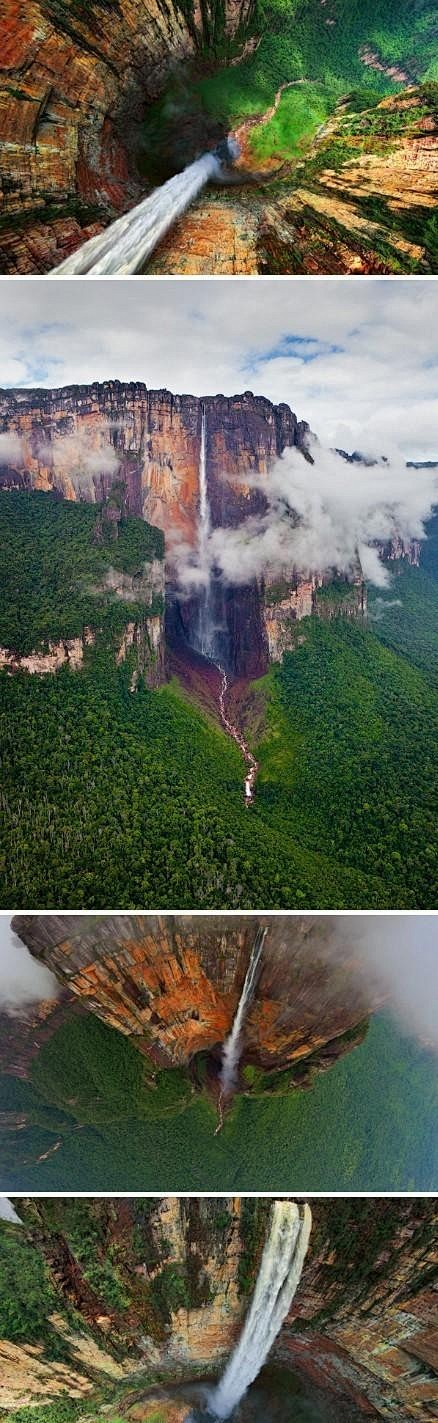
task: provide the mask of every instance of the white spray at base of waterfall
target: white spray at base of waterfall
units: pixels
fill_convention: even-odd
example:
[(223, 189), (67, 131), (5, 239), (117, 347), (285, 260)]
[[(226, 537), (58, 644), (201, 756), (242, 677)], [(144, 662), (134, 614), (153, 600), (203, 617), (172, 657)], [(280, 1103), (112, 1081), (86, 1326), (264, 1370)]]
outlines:
[(220, 1077), (221, 1095), (224, 1099), (233, 1091), (236, 1085), (238, 1067), (241, 1050), (241, 1037), (248, 1006), (253, 994), (256, 978), (262, 955), (267, 932), (266, 928), (257, 931), (243, 987), (231, 1032), (224, 1044)]
[(221, 179), (221, 162), (215, 153), (207, 153), (151, 193), (136, 206), (111, 224), (100, 234), (90, 239), (52, 271), (54, 275), (82, 274), (97, 275), (114, 274), (129, 275), (139, 271), (156, 246), (211, 178)]
[(282, 1200), (274, 1202), (270, 1232), (265, 1244), (253, 1298), (239, 1341), (219, 1383), (208, 1395), (208, 1410), (219, 1419), (227, 1419), (260, 1371), (264, 1364), (291, 1305), (300, 1281), (310, 1238), (312, 1219), (310, 1208), (305, 1204), (302, 1219), (296, 1203)]

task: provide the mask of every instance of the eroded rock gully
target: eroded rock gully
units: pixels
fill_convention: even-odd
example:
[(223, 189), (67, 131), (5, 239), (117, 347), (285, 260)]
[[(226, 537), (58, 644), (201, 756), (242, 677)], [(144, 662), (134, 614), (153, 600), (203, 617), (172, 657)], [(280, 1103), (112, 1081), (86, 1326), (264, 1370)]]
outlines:
[[(3, 1227), (45, 1260), (53, 1290), (52, 1304), (45, 1326), (45, 1337), (29, 1346), (3, 1339), (0, 1344), (1, 1375), (0, 1404), (8, 1409), (67, 1395), (84, 1399), (83, 1415), (99, 1416), (92, 1399), (98, 1384), (112, 1385), (115, 1412), (140, 1423), (155, 1414), (148, 1392), (158, 1376), (162, 1387), (154, 1403), (168, 1423), (179, 1423), (177, 1400), (166, 1395), (166, 1383), (217, 1373), (237, 1338), (255, 1282), (272, 1205), (268, 1199), (251, 1200), (166, 1197), (156, 1200), (19, 1200), (15, 1204), (24, 1225)], [(308, 1256), (293, 1306), (274, 1347), (271, 1361), (297, 1372), (334, 1402), (341, 1420), (385, 1419), (408, 1423), (434, 1416), (436, 1353), (433, 1324), (436, 1319), (436, 1295), (433, 1289), (437, 1207), (431, 1199), (313, 1200), (313, 1227)], [(51, 1360), (54, 1339), (63, 1344), (62, 1364)], [(109, 1281), (116, 1303), (108, 1304)]]

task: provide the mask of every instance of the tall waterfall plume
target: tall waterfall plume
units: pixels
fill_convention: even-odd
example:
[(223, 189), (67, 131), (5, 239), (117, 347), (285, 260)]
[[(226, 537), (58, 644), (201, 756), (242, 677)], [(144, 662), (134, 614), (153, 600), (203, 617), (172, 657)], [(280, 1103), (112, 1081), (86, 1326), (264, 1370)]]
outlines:
[(224, 172), (223, 163), (231, 163), (240, 151), (236, 143), (231, 137), (215, 150), (203, 155), (151, 193), (132, 209), (107, 227), (104, 232), (88, 240), (74, 253), (53, 270), (53, 275), (106, 275), (110, 274), (129, 275), (139, 272), (156, 246), (210, 180), (221, 180)]
[(274, 1202), (269, 1236), (266, 1241), (252, 1302), (237, 1346), (217, 1387), (209, 1393), (208, 1410), (219, 1419), (227, 1420), (263, 1366), (290, 1307), (299, 1284), (309, 1243), (312, 1221), (310, 1208), (305, 1204), (302, 1217), (296, 1203), (282, 1200)]
[(211, 525), (210, 509), (207, 479), (207, 446), (206, 415), (205, 404), (201, 406), (201, 438), (199, 468), (199, 512), (198, 535), (198, 558), (199, 566), (206, 578), (206, 582), (200, 596), (197, 636), (198, 650), (205, 656), (213, 660), (213, 636), (211, 598), (211, 576), (209, 560), (209, 540)]
[(236, 1087), (238, 1067), (240, 1056), (242, 1031), (248, 1007), (252, 997), (260, 964), (267, 932), (266, 928), (257, 930), (243, 987), (231, 1032), (224, 1044), (220, 1080), (222, 1097), (227, 1098)]

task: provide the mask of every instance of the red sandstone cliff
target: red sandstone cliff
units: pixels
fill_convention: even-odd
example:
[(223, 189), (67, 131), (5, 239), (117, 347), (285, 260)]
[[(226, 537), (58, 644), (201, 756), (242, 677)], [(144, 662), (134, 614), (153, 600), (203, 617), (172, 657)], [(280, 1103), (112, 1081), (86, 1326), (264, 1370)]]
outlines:
[(130, 207), (142, 194), (132, 154), (138, 147), (140, 126), (146, 105), (159, 95), (175, 62), (193, 60), (206, 42), (212, 54), (219, 43), (222, 55), (242, 52), (251, 29), (253, 0), (225, 0), (219, 34), (216, 2), (181, 4), (174, 0), (78, 0), (74, 5), (62, 0), (3, 0), (0, 22), (0, 208), (6, 224), (0, 238), (0, 271), (24, 273), (48, 271), (120, 211)]
[[(91, 1402), (96, 1382), (116, 1385), (129, 1379), (132, 1391), (115, 1397), (115, 1412), (140, 1423), (156, 1413), (144, 1389), (155, 1376), (167, 1380), (218, 1371), (238, 1336), (254, 1285), (271, 1210), (270, 1200), (167, 1198), (147, 1200), (20, 1200), (15, 1203), (24, 1226), (0, 1226), (44, 1258), (54, 1292), (43, 1339), (31, 1343), (0, 1340), (1, 1381), (0, 1403), (8, 1409), (69, 1394)], [(313, 1225), (308, 1256), (294, 1303), (271, 1356), (322, 1389), (324, 1400), (333, 1399), (335, 1417), (344, 1423), (360, 1423), (360, 1419), (421, 1423), (436, 1415), (436, 1204), (429, 1199), (313, 1200)], [(158, 1405), (167, 1423), (178, 1423), (182, 1416), (165, 1392)], [(50, 1337), (63, 1341), (62, 1363), (51, 1360)], [(174, 1296), (176, 1280), (181, 1302)]]
[[(169, 535), (181, 537), (194, 546), (197, 535), (202, 406), (206, 409), (207, 443), (207, 474), (213, 525), (235, 524), (242, 516), (259, 508), (262, 497), (245, 483), (245, 474), (266, 476), (273, 462), (289, 445), (304, 448), (308, 427), (284, 404), (276, 405), (249, 392), (230, 398), (220, 395), (202, 400), (189, 395), (174, 395), (165, 390), (148, 390), (142, 382), (110, 381), (90, 386), (73, 386), (55, 390), (0, 390), (0, 432), (15, 432), (21, 441), (19, 457), (0, 470), (0, 484), (4, 487), (55, 489), (68, 499), (99, 500), (108, 494), (114, 478), (114, 456), (119, 463), (118, 478), (124, 485), (127, 512), (140, 515)], [(87, 475), (87, 454), (93, 455), (93, 468)], [(107, 451), (111, 452), (112, 467), (109, 471)], [(102, 471), (95, 457), (102, 453)]]
[(330, 921), (297, 919), (195, 918), (179, 916), (105, 915), (81, 917), (17, 915), (12, 926), (34, 955), (48, 966), (83, 1005), (133, 1040), (154, 1062), (166, 1066), (190, 1063), (198, 1053), (218, 1050), (230, 1030), (245, 977), (257, 923), (265, 923), (268, 927), (260, 977), (247, 1019), (243, 1060), (265, 1069), (284, 1069), (301, 1064), (326, 1068), (357, 1041), (364, 1018), (377, 1001), (353, 950), (339, 950)]
[[(148, 390), (143, 383), (110, 381), (53, 390), (0, 390), (0, 433), (10, 433), (18, 438), (18, 454), (0, 469), (0, 488), (31, 488), (56, 491), (71, 500), (101, 501), (109, 495), (115, 476), (122, 487), (125, 511), (144, 517), (165, 532), (169, 591), (167, 629), (171, 640), (192, 642), (192, 631), (197, 619), (198, 597), (180, 597), (180, 589), (173, 590), (175, 545), (194, 550), (198, 534), (202, 407), (206, 416), (206, 470), (212, 527), (235, 527), (247, 517), (267, 509), (263, 485), (268, 489), (270, 469), (287, 448), (295, 446), (308, 458), (309, 427), (284, 402), (277, 405), (248, 391), (235, 397), (174, 395), (165, 390)], [(307, 615), (362, 617), (366, 612), (366, 595), (360, 572), (335, 595), (319, 598), (318, 591), (330, 578), (310, 577), (286, 568), (284, 578), (270, 577), (236, 587), (217, 580), (213, 588), (215, 622), (224, 629), (224, 659), (229, 671), (242, 678), (257, 678), (295, 642), (294, 624)], [(406, 549), (398, 542), (382, 551), (383, 557), (418, 559), (418, 543)]]

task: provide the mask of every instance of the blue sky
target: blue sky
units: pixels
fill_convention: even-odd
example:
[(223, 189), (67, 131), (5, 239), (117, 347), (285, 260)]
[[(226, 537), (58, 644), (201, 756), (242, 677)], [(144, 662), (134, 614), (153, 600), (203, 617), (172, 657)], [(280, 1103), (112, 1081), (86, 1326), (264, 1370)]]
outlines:
[(62, 280), (29, 278), (16, 283), (0, 278), (0, 386), (60, 385), (108, 379), (143, 380), (149, 386), (199, 394), (233, 394), (246, 389), (291, 405), (300, 418), (306, 418), (324, 441), (383, 452), (396, 447), (407, 455), (438, 456), (438, 408), (435, 370), (438, 359), (438, 289), (434, 279), (228, 279), (224, 281), (202, 279)]

